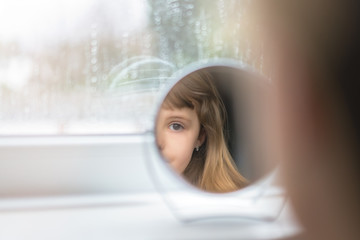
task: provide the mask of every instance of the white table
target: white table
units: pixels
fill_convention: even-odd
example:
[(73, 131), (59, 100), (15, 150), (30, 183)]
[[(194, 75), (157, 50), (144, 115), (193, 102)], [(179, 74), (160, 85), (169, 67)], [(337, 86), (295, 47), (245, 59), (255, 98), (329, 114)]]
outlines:
[(221, 219), (184, 223), (176, 219), (162, 199), (156, 192), (110, 195), (52, 197), (29, 199), (0, 199), (0, 240), (32, 239), (36, 240), (79, 239), (91, 240), (96, 239), (178, 239), (277, 239), (293, 235), (300, 231), (292, 216), (288, 205), (276, 221), (270, 222), (249, 221), (238, 219)]

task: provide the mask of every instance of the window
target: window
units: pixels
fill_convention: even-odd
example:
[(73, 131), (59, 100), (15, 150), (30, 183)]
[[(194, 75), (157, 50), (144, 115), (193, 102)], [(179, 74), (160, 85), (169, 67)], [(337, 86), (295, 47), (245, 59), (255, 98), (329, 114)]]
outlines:
[(49, 0), (13, 0), (0, 2), (0, 70), (0, 135), (87, 134), (115, 134), (144, 132), (151, 122), (159, 92), (171, 75), (186, 65), (196, 61), (214, 58), (229, 58), (243, 61), (261, 69), (262, 60), (261, 49), (254, 47), (249, 35), (250, 26), (246, 11), (250, 1), (224, 0), (209, 1), (203, 0), (116, 0)]

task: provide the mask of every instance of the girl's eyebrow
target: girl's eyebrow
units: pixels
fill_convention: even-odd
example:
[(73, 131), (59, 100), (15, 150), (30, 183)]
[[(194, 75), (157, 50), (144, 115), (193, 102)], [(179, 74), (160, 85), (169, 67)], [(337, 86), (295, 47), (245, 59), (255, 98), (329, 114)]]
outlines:
[(170, 110), (164, 109), (164, 119), (167, 119), (167, 121), (172, 120), (179, 120), (183, 121), (192, 122), (192, 118), (191, 113), (185, 110), (186, 111), (179, 110), (181, 111), (175, 110)]
[(182, 120), (189, 121), (190, 123), (191, 119), (189, 119), (183, 116), (179, 115), (170, 115), (172, 116), (168, 116), (167, 119), (170, 120)]

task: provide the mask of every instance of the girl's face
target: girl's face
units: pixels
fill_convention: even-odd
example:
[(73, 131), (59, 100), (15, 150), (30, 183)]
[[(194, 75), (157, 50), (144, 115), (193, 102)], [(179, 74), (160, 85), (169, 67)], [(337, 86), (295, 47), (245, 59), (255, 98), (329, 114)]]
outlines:
[(205, 139), (205, 135), (200, 133), (200, 123), (195, 110), (185, 107), (180, 109), (176, 108), (172, 109), (161, 107), (158, 117), (156, 127), (156, 131), (157, 143), (160, 150), (165, 159), (168, 161), (171, 166), (177, 173), (182, 174), (189, 163), (191, 159), (194, 149), (201, 146)]

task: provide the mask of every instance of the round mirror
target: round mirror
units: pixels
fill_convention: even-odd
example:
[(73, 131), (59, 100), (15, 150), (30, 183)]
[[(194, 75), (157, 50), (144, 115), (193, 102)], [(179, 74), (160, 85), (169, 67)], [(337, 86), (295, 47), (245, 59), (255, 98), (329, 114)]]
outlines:
[(270, 139), (271, 135), (266, 133), (266, 119), (260, 116), (265, 116), (269, 110), (266, 106), (266, 98), (268, 90), (271, 84), (264, 78), (242, 63), (226, 59), (216, 59), (192, 64), (177, 72), (171, 77), (160, 99), (155, 115), (153, 129), (149, 131), (146, 149), (148, 168), (156, 186), (174, 214), (182, 221), (189, 221), (212, 218), (233, 217), (245, 219), (272, 220), (278, 216), (285, 203), (284, 192), (282, 187), (278, 185), (276, 166), (266, 158), (266, 144)]
[(256, 116), (259, 112), (264, 110), (262, 104), (255, 98), (266, 94), (268, 82), (253, 73), (228, 64), (204, 65), (184, 72), (174, 79), (161, 103), (157, 114), (155, 127), (156, 143), (159, 151), (164, 161), (174, 173), (179, 175), (192, 185), (204, 191), (216, 193), (232, 192), (244, 188), (270, 171), (273, 166), (262, 159), (261, 155), (254, 147), (260, 148), (261, 142), (255, 136), (262, 124)]

